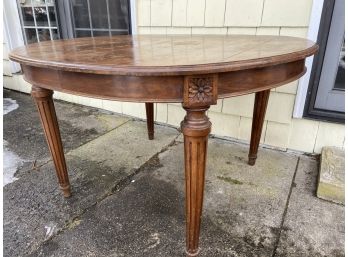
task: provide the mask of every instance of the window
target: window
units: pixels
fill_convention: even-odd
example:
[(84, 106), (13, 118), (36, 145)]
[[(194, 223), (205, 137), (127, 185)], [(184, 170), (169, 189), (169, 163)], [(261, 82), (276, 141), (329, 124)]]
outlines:
[(344, 117), (345, 113), (344, 109), (345, 103), (344, 99), (345, 93), (345, 49), (344, 45), (345, 39), (344, 14), (344, 0), (335, 0), (337, 1), (326, 0), (324, 3), (322, 17), (319, 30), (318, 39), (318, 43), (320, 47), (319, 52), (314, 58), (309, 87), (307, 95), (305, 110), (304, 116), (317, 119), (339, 122), (344, 122)]
[(128, 4), (126, 0), (70, 0), (73, 20), (72, 23), (75, 37), (92, 36), (96, 36), (124, 34), (129, 34), (129, 23)]
[(57, 22), (56, 8), (53, 0), (18, 0), (18, 6), (19, 12), (23, 33), (24, 40), (26, 44), (48, 40), (57, 39), (59, 38), (59, 32)]
[(17, 0), (23, 34), (26, 44), (48, 40), (52, 40), (62, 38), (106, 36), (106, 35), (131, 34), (129, 4), (129, 0)]

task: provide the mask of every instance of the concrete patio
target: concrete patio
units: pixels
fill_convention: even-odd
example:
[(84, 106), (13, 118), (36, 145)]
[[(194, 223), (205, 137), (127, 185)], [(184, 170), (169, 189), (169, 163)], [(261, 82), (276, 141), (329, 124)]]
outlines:
[[(28, 95), (6, 90), (4, 95), (9, 112), (4, 115), (4, 157), (5, 177), (8, 184), (4, 186), (4, 256), (74, 256), (113, 256), (184, 256), (185, 233), (184, 198), (183, 137), (177, 129), (159, 125), (155, 126), (155, 140), (148, 142), (145, 122), (109, 112), (59, 101), (55, 102), (64, 145), (73, 196), (65, 200), (59, 191), (53, 166), (34, 104)], [(261, 148), (256, 165), (252, 167), (247, 165), (248, 146), (210, 137), (209, 145), (204, 208), (202, 220), (201, 241), (201, 257), (222, 256), (250, 257), (299, 256), (344, 256), (344, 206), (318, 199), (315, 194), (318, 172), (318, 158), (282, 152)]]

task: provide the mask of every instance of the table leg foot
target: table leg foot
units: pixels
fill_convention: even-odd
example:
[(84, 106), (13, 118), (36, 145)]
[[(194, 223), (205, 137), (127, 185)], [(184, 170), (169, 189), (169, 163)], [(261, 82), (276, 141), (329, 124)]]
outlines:
[(146, 111), (147, 122), (148, 136), (149, 140), (153, 140), (154, 138), (154, 104), (152, 103), (145, 103)]
[(71, 195), (69, 179), (67, 171), (61, 138), (57, 119), (52, 96), (54, 91), (34, 86), (32, 88), (31, 94), (37, 106), (43, 128), (51, 155), (54, 163), (59, 184), (65, 198)]
[(200, 108), (193, 109), (185, 108), (187, 112), (184, 120), (181, 125), (184, 136), (185, 164), (186, 196), (186, 250), (187, 256), (198, 256), (199, 248), (198, 246), (199, 242), (199, 238), (203, 199), (207, 150), (208, 137), (211, 128), (211, 124), (206, 114), (208, 107)]
[(200, 249), (199, 249), (195, 252), (191, 252), (191, 253), (186, 250), (185, 253), (186, 251), (186, 257), (194, 257), (199, 255), (199, 253)]
[(255, 94), (255, 98), (253, 116), (252, 127), (250, 144), (249, 155), (249, 159), (248, 164), (252, 166), (255, 165), (256, 160), (257, 158), (257, 154), (261, 136), (263, 124), (266, 112), (269, 97), (270, 93), (270, 90), (266, 90), (264, 91), (258, 92)]
[(67, 198), (71, 196), (71, 191), (70, 186), (69, 184), (65, 186), (62, 186), (60, 183), (60, 188), (63, 193), (63, 196)]
[(250, 166), (254, 166), (257, 158), (257, 156), (249, 156), (248, 163)]

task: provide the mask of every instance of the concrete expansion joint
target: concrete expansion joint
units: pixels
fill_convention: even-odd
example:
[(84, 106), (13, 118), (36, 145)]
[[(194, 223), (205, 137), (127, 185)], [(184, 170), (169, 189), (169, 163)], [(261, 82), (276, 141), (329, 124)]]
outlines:
[(96, 202), (94, 203), (85, 209), (82, 210), (79, 214), (75, 216), (66, 223), (63, 228), (56, 230), (56, 233), (52, 234), (52, 236), (51, 236), (37, 245), (37, 247), (36, 247), (29, 252), (28, 256), (40, 249), (43, 245), (55, 238), (57, 236), (64, 233), (66, 231), (67, 231), (73, 227), (74, 227), (74, 223), (78, 220), (80, 220), (80, 216), (81, 218), (87, 211), (89, 209), (96, 205), (99, 202)]
[(273, 250), (272, 257), (275, 257), (277, 252), (277, 250), (280, 240), (281, 234), (283, 230), (285, 220), (287, 213), (291, 195), (292, 193), (292, 189), (297, 186), (296, 185), (295, 180), (297, 173), (300, 161), (300, 157), (297, 157), (297, 161), (295, 169), (290, 186), (290, 188), (286, 202), (279, 229), (276, 239), (275, 245)]

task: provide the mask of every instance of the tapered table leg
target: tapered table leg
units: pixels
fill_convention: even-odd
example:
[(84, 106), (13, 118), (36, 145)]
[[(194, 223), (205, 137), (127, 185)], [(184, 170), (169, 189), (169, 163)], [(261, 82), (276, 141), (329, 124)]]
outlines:
[(257, 158), (257, 154), (261, 136), (263, 124), (266, 112), (269, 97), (270, 93), (270, 90), (266, 90), (264, 91), (258, 92), (255, 94), (255, 98), (253, 116), (252, 127), (250, 144), (249, 155), (249, 159), (248, 164), (253, 166), (255, 163)]
[(146, 111), (147, 122), (148, 136), (149, 140), (153, 140), (154, 138), (154, 104), (152, 103), (145, 103)]
[(205, 178), (205, 174), (207, 151), (207, 144), (208, 138), (211, 128), (211, 124), (206, 114), (207, 107), (205, 108), (199, 108), (193, 109), (185, 108), (187, 112), (184, 120), (181, 125), (182, 131), (184, 135), (185, 167), (186, 189), (186, 251), (187, 257), (192, 256), (198, 256), (199, 249), (198, 245), (199, 241), (200, 226), (202, 209)]
[(55, 167), (60, 187), (65, 197), (69, 197), (71, 194), (70, 189), (70, 185), (66, 165), (63, 149), (59, 128), (52, 97), (54, 91), (34, 86), (32, 88), (31, 94), (36, 103), (46, 138), (51, 154)]

